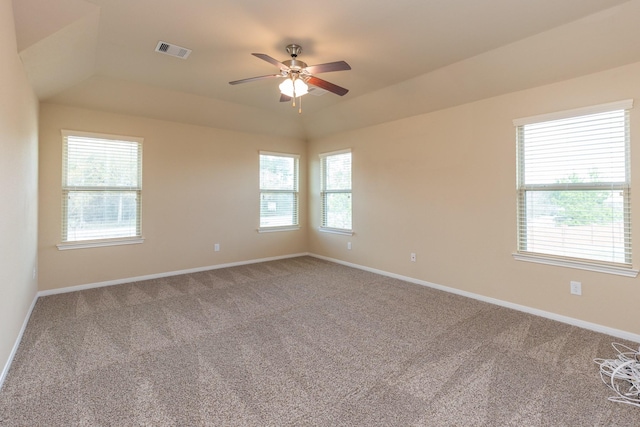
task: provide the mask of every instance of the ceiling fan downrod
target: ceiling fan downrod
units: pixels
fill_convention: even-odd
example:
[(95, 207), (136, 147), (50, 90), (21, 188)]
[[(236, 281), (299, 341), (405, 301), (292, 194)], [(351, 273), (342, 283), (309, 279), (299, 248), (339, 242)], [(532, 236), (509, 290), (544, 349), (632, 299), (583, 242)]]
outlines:
[(292, 58), (296, 58), (298, 55), (302, 53), (302, 47), (298, 45), (294, 44), (290, 44), (286, 46), (286, 50), (290, 55)]

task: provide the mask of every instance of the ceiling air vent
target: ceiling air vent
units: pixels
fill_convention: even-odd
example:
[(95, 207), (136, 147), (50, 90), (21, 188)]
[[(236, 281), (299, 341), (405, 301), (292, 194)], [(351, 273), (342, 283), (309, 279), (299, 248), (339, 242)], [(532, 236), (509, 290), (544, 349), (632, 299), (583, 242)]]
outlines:
[(156, 47), (155, 51), (161, 53), (176, 57), (183, 59), (186, 59), (193, 50), (161, 41), (159, 41)]

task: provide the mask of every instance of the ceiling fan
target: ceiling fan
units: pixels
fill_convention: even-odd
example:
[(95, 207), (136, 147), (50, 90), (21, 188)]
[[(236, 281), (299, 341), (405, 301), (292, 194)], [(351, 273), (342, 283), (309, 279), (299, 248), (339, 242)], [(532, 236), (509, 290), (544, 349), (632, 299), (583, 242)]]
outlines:
[(291, 55), (291, 60), (286, 60), (281, 62), (265, 54), (257, 53), (251, 54), (280, 68), (280, 73), (254, 77), (228, 82), (233, 85), (271, 78), (286, 78), (279, 86), (281, 93), (280, 102), (285, 102), (293, 100), (293, 106), (295, 106), (295, 97), (299, 98), (309, 92), (308, 85), (315, 86), (343, 97), (349, 90), (314, 76), (320, 73), (336, 71), (350, 70), (352, 68), (344, 61), (340, 61), (309, 66), (304, 62), (297, 59), (298, 55), (302, 53), (302, 47), (295, 44), (286, 45), (286, 50)]

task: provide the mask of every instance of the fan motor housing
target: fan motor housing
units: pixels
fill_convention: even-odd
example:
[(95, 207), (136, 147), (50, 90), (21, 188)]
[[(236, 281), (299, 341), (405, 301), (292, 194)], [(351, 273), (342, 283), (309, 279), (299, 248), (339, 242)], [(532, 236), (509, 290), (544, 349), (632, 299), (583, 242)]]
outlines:
[(292, 60), (288, 60), (282, 61), (282, 64), (286, 65), (288, 67), (293, 70), (299, 70), (303, 69), (307, 67), (307, 65), (305, 62), (297, 60), (298, 59), (290, 59)]

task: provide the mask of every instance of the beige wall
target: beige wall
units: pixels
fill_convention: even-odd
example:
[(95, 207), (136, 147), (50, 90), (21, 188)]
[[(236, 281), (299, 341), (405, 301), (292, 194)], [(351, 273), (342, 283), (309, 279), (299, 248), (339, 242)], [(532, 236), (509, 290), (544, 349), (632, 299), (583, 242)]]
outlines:
[[(640, 280), (567, 268), (548, 266), (513, 260), (512, 255), (516, 248), (516, 170), (515, 131), (511, 119), (631, 98), (640, 101), (640, 62), (632, 65), (556, 84), (528, 90), (311, 141), (308, 150), (310, 162), (310, 251), (317, 254), (470, 292), (634, 333), (639, 335), (638, 304), (640, 297)], [(319, 232), (319, 153), (348, 148), (353, 149), (353, 227), (356, 235), (350, 237)], [(640, 104), (631, 112), (632, 156), (632, 187), (640, 188), (640, 132)], [(582, 281), (583, 297), (569, 295), (570, 280)], [(640, 220), (640, 204), (633, 203), (636, 207), (632, 220), (636, 230)], [(633, 266), (640, 268), (640, 246), (637, 240)], [(410, 262), (410, 252), (417, 252), (417, 263)], [(352, 241), (352, 250), (347, 250), (347, 241)]]
[(37, 290), (36, 281), (32, 273), (37, 266), (37, 139), (38, 103), (28, 82), (17, 52), (11, 1), (0, 1), (0, 83), (0, 369), (4, 368)]
[[(69, 107), (43, 103), (40, 112), (40, 165), (39, 260), (40, 272), (39, 289), (44, 290), (109, 281), (182, 270), (305, 252), (307, 248), (306, 195), (306, 144), (300, 140), (263, 136)], [(143, 137), (143, 201), (142, 210), (143, 244), (60, 251), (55, 247), (61, 238), (61, 129), (76, 130)], [(300, 154), (301, 176), (301, 229), (297, 231), (257, 233), (259, 221), (259, 150)], [(214, 243), (221, 244), (221, 252), (213, 252)]]

